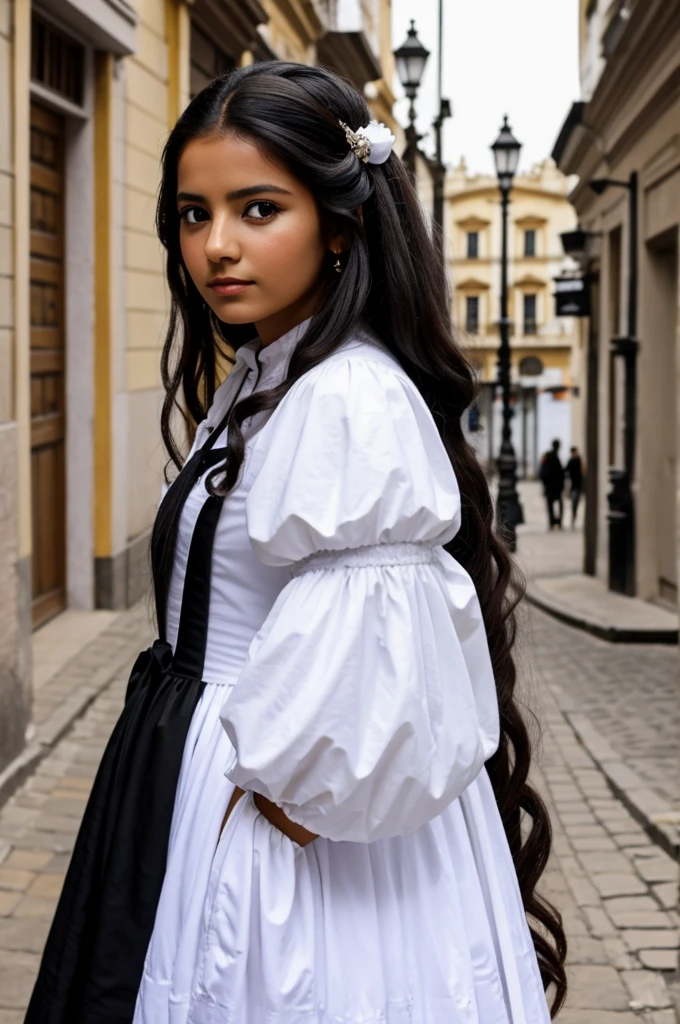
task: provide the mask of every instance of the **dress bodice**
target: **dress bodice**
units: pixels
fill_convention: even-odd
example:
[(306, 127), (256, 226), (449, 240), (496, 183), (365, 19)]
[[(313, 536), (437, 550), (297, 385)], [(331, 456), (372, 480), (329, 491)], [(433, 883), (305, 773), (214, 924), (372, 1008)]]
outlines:
[[(245, 661), (251, 640), (267, 616), (290, 574), (286, 569), (264, 565), (256, 555), (250, 543), (246, 526), (246, 502), (253, 477), (251, 459), (260, 417), (243, 422), (242, 429), (246, 443), (246, 454), (239, 479), (222, 506), (213, 544), (208, 625), (203, 678), (206, 682), (218, 684), (231, 683)], [(221, 421), (238, 391), (240, 400), (255, 392), (275, 387), (285, 376), (291, 352), (310, 321), (305, 322), (263, 349), (259, 341), (249, 342), (237, 350), (235, 367), (218, 389), (206, 419), (199, 424), (189, 457), (202, 446)], [(185, 576), (191, 542), (199, 515), (208, 497), (206, 481), (213, 467), (209, 466), (198, 479), (184, 505), (178, 527), (173, 568), (168, 595), (166, 637), (174, 651), (177, 640)], [(225, 428), (215, 441), (214, 449), (226, 445), (227, 432)]]
[[(203, 677), (206, 682), (221, 683), (232, 681), (245, 660), (249, 645), (255, 633), (267, 616), (278, 594), (290, 576), (288, 570), (264, 565), (256, 556), (250, 544), (246, 528), (245, 507), (248, 489), (240, 482), (224, 502), (216, 532), (213, 550), (207, 641)], [(167, 638), (174, 650), (176, 644), (185, 571), (192, 537), (198, 516), (208, 495), (205, 484), (209, 470), (198, 481), (186, 501), (179, 524), (174, 565), (168, 597), (167, 622)]]

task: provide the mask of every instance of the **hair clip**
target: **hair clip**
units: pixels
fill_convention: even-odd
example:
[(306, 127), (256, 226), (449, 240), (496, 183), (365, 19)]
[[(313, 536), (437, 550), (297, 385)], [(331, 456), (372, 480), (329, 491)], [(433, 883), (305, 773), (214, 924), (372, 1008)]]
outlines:
[(382, 164), (387, 160), (391, 152), (396, 139), (389, 129), (381, 122), (372, 119), (366, 127), (360, 127), (355, 133), (347, 124), (340, 120), (339, 123), (344, 130), (351, 150), (363, 163)]

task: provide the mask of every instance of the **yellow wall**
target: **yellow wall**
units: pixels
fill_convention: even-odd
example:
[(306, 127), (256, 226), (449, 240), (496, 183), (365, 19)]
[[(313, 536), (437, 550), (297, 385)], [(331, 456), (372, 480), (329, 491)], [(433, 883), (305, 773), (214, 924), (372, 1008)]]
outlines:
[(263, 0), (263, 5), (269, 17), (269, 22), (266, 28), (266, 32), (269, 44), (281, 59), (309, 63), (314, 60), (315, 55), (314, 44), (320, 32), (320, 24), (314, 11), (306, 0)]
[[(169, 98), (165, 0), (137, 0), (138, 18), (138, 52), (126, 60), (125, 135), (124, 143), (125, 163), (124, 257), (126, 308), (126, 376), (128, 390), (135, 391), (160, 387), (159, 359), (161, 342), (168, 306), (161, 248), (155, 233), (154, 221), (157, 190), (160, 178), (159, 163), (163, 145), (167, 137), (170, 102)], [(172, 85), (179, 87), (176, 77)]]
[(0, 0), (0, 109), (0, 424), (12, 420), (14, 415), (13, 359), (14, 297), (14, 260), (13, 237), (14, 212), (13, 207), (13, 129), (14, 119), (11, 107), (13, 93), (12, 80), (13, 61), (10, 34), (10, 0)]
[[(513, 374), (517, 374), (520, 361), (526, 356), (533, 355), (539, 355), (546, 370), (557, 369), (562, 371), (564, 386), (568, 388), (574, 385), (571, 365), (572, 361), (572, 352), (570, 348), (537, 349), (533, 347), (525, 347), (511, 350), (511, 369)], [(492, 347), (470, 347), (465, 350), (470, 361), (481, 380), (489, 382), (497, 379), (498, 373), (497, 369), (498, 349), (497, 344)]]
[(189, 77), (190, 21), (189, 7), (178, 0), (165, 0), (165, 13), (168, 75), (167, 94), (168, 129), (172, 128), (188, 102), (190, 93)]
[(379, 19), (378, 32), (380, 43), (380, 60), (383, 73), (382, 78), (373, 83), (369, 91), (369, 106), (373, 117), (389, 126), (394, 131), (396, 127), (396, 121), (392, 112), (395, 100), (392, 85), (395, 69), (391, 22), (391, 0), (380, 0), (378, 17)]
[(112, 552), (113, 543), (112, 528), (113, 498), (112, 469), (112, 386), (111, 375), (112, 341), (111, 277), (113, 236), (112, 176), (113, 124), (113, 59), (109, 54), (97, 53), (95, 67), (95, 197), (95, 326), (94, 371), (95, 400), (94, 405), (94, 557), (108, 557)]

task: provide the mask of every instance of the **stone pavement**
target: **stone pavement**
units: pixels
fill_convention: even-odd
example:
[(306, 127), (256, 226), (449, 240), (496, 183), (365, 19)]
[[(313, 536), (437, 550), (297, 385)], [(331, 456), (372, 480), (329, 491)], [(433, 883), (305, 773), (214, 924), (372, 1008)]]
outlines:
[[(534, 651), (545, 668), (544, 685), (551, 690), (562, 712), (625, 805), (668, 851), (677, 856), (680, 851), (680, 678), (677, 647), (654, 644), (612, 644), (562, 624), (534, 608), (523, 632), (522, 650)], [(571, 571), (581, 561), (582, 531), (545, 531), (544, 512), (537, 485), (523, 484), (521, 490), (527, 524), (518, 531), (518, 559), (530, 580)]]
[(545, 666), (544, 685), (552, 691), (563, 713), (628, 807), (671, 853), (677, 850), (678, 773), (680, 742), (680, 697), (678, 679), (678, 655), (676, 649), (655, 645), (613, 645), (586, 634), (578, 633), (534, 608), (531, 618), (530, 634), (525, 634), (524, 642)]
[[(530, 684), (524, 698), (542, 723), (536, 780), (550, 808), (554, 831), (554, 854), (546, 873), (545, 893), (564, 914), (569, 943), (570, 996), (560, 1019), (563, 1024), (629, 1024), (642, 1020), (659, 1024), (673, 1024), (676, 1020), (663, 974), (675, 972), (678, 953), (678, 864), (654, 843), (613, 794), (605, 777), (578, 739), (561, 710), (556, 698), (559, 687), (553, 678), (549, 640), (550, 631), (565, 628), (533, 608), (528, 613), (532, 620), (539, 618), (544, 638), (543, 645), (523, 654), (523, 668), (531, 658)], [(535, 636), (537, 622), (528, 624)]]
[(612, 593), (601, 579), (579, 573), (569, 575), (536, 579), (531, 582), (527, 594), (528, 599), (559, 619), (610, 642), (667, 644), (678, 646), (678, 616), (666, 608), (643, 600)]
[[(603, 580), (582, 574), (583, 531), (569, 529), (571, 511), (565, 509), (565, 530), (547, 533), (545, 504), (540, 485), (534, 482), (523, 482), (519, 486), (527, 523), (518, 529), (520, 556), (528, 570), (529, 584), (527, 595), (529, 600), (559, 619), (609, 641), (669, 644), (678, 645), (678, 610), (612, 593)], [(582, 507), (578, 512), (582, 523)]]
[(35, 632), (33, 636), (33, 696), (32, 721), (27, 732), (27, 743), (23, 752), (0, 773), (0, 806), (33, 769), (117, 673), (128, 668), (135, 653), (148, 645), (153, 628), (151, 622), (151, 607), (148, 599), (142, 599), (137, 605), (122, 613), (99, 611), (94, 612), (66, 611)]

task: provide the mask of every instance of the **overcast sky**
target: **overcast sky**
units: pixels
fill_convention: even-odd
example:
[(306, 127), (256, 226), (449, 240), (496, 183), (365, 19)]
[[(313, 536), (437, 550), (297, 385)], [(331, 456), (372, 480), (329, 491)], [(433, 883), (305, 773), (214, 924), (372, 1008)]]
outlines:
[[(443, 95), (451, 100), (454, 116), (444, 127), (444, 157), (448, 164), (456, 163), (463, 154), (472, 172), (494, 171), (490, 147), (507, 112), (516, 137), (523, 143), (520, 168), (526, 170), (549, 155), (572, 102), (579, 98), (578, 69), (578, 0), (444, 0)], [(418, 131), (427, 132), (436, 113), (438, 0), (393, 0), (393, 42), (396, 49), (405, 39), (411, 17), (415, 17), (419, 39), (431, 53), (417, 100)], [(402, 124), (407, 122), (408, 101), (401, 99), (394, 110)], [(431, 151), (431, 144), (425, 140), (420, 144)], [(397, 95), (403, 95), (397, 82)]]

